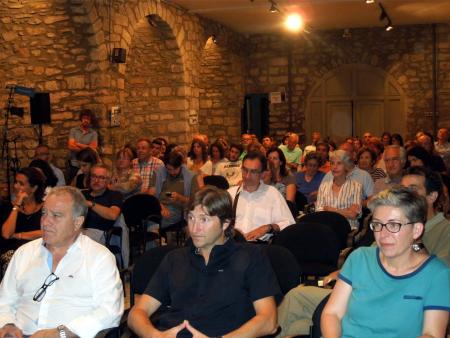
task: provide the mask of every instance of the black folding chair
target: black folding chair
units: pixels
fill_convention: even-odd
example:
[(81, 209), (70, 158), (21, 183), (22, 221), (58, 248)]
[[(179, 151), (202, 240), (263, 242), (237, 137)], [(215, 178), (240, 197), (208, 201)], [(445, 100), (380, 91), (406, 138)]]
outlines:
[(105, 232), (105, 246), (113, 253), (116, 258), (116, 262), (119, 269), (123, 269), (124, 267), (124, 261), (122, 255), (122, 251), (120, 246), (113, 243), (112, 240), (113, 236), (115, 236), (119, 238), (121, 244), (122, 240), (122, 228), (118, 227), (113, 227), (109, 229), (109, 230)]
[(305, 206), (308, 204), (308, 201), (305, 195), (302, 193), (298, 191), (296, 191), (295, 199), (295, 203), (298, 211), (304, 211)]
[(297, 221), (300, 223), (318, 223), (323, 224), (328, 226), (336, 233), (340, 240), (340, 246), (341, 250), (347, 247), (353, 246), (353, 236), (350, 225), (348, 221), (345, 217), (338, 213), (329, 211), (319, 211), (304, 215)]
[(184, 229), (187, 225), (186, 221), (183, 219), (178, 222), (170, 225), (164, 228), (160, 228), (160, 235), (166, 239), (166, 243), (168, 243), (167, 238), (167, 233), (174, 232), (176, 237), (175, 236), (176, 244), (178, 247), (183, 246), (186, 240)]
[(338, 260), (340, 252), (340, 241), (336, 233), (329, 227), (325, 225), (317, 223), (309, 223), (303, 222), (289, 226), (275, 236), (272, 243), (282, 246), (291, 251), (296, 258), (301, 270), (303, 279), (306, 283), (308, 275), (316, 279), (321, 276), (325, 276), (338, 269)]
[(130, 286), (130, 305), (133, 306), (135, 302), (135, 295), (139, 295), (143, 294), (150, 280), (163, 259), (168, 253), (176, 248), (175, 246), (161, 246), (147, 250), (144, 254), (137, 258), (131, 271)]
[(229, 188), (229, 184), (225, 177), (224, 177), (220, 175), (212, 175), (204, 177), (204, 184), (207, 185), (211, 185), (216, 187), (220, 189), (226, 190)]
[(147, 225), (149, 221), (151, 221), (158, 224), (160, 231), (161, 219), (161, 207), (158, 199), (152, 195), (144, 194), (137, 194), (126, 199), (122, 208), (122, 212), (129, 230), (130, 244), (130, 257), (132, 257), (133, 249), (136, 249), (138, 253), (142, 254), (145, 251), (146, 243), (155, 240), (159, 240), (161, 245), (161, 239), (159, 233), (149, 232), (147, 230)]
[(295, 257), (287, 248), (277, 245), (272, 244), (262, 246), (263, 250), (265, 250), (278, 281), (281, 290), (284, 295), (293, 288), (299, 285), (301, 281), (301, 271), (297, 261)]

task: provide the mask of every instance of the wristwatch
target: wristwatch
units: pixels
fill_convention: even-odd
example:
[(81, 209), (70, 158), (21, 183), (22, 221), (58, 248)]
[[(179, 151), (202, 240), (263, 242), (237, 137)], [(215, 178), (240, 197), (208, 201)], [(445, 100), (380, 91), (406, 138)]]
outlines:
[(62, 338), (67, 338), (66, 329), (65, 331), (65, 326), (63, 325), (59, 325), (57, 328), (57, 329), (59, 333), (59, 337)]

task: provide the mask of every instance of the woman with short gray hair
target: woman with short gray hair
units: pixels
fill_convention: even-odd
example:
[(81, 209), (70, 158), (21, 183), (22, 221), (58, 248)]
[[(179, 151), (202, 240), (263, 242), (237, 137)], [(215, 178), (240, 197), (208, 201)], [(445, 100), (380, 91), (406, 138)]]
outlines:
[(425, 250), (420, 240), (424, 230), (427, 211), (427, 203), (424, 198), (404, 187), (395, 187), (378, 194), (368, 205), (374, 214), (370, 226), (374, 234), (377, 246), (356, 249), (346, 261), (340, 273), (335, 287), (322, 313), (321, 320), (322, 337), (340, 337), (444, 337), (450, 312), (450, 270), (445, 263)]
[(361, 184), (348, 178), (347, 175), (351, 169), (353, 164), (349, 155), (344, 150), (338, 150), (331, 153), (330, 157), (331, 171), (333, 179), (320, 184), (316, 205), (316, 211), (330, 211), (338, 213), (347, 218), (352, 229), (358, 228), (358, 217), (361, 211), (362, 199), (362, 188)]

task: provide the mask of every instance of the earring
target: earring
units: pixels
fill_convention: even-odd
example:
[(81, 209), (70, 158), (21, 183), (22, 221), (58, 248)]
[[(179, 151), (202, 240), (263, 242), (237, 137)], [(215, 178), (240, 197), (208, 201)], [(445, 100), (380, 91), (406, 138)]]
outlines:
[(418, 252), (422, 249), (424, 248), (424, 244), (420, 242), (415, 242), (412, 244), (412, 248), (414, 252)]

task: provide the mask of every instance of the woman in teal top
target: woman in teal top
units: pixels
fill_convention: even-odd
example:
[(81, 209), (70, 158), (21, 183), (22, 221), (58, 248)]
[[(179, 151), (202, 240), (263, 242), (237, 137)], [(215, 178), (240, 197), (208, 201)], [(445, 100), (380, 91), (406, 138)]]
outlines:
[(398, 187), (382, 192), (373, 199), (369, 206), (374, 214), (370, 226), (374, 233), (377, 247), (357, 249), (348, 259), (339, 275), (339, 279), (322, 314), (321, 323), (323, 338), (340, 337), (381, 337), (385, 338), (424, 337), (444, 337), (450, 312), (450, 270), (444, 263), (434, 256), (430, 256), (419, 241), (423, 232), (427, 207), (424, 199), (406, 188)]

